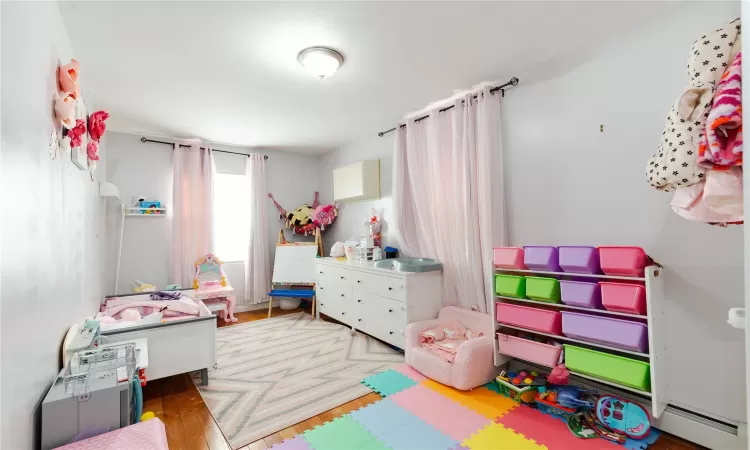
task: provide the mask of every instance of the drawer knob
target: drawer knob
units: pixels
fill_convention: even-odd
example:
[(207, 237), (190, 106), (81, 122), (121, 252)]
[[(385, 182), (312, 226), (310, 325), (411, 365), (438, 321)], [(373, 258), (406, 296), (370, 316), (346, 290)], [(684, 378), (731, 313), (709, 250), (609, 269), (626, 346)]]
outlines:
[(358, 319), (358, 322), (361, 322), (362, 320), (363, 319)]
[(345, 315), (345, 313), (343, 312), (340, 314)]
[(394, 288), (390, 287), (388, 289), (389, 291), (393, 289)]
[(359, 302), (362, 302), (361, 298), (360, 300), (356, 300)]
[(319, 271), (319, 274), (323, 274), (323, 271)]
[(341, 297), (344, 297), (346, 295), (342, 294), (341, 293)]
[(343, 280), (344, 278), (344, 276), (342, 276), (339, 278)]
[(389, 313), (392, 313), (393, 311), (393, 309), (389, 309)]
[(324, 306), (324, 303), (321, 302), (320, 305), (323, 306)]
[(357, 283), (361, 283), (361, 280), (357, 280)]
[(394, 333), (391, 331), (388, 333), (392, 335)]
[(325, 289), (321, 286), (318, 287), (322, 290)]

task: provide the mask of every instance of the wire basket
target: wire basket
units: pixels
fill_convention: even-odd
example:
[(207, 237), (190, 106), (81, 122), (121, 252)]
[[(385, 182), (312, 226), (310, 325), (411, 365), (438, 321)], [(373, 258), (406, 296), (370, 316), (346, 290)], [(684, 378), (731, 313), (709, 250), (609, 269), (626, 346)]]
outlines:
[(74, 354), (65, 369), (63, 380), (66, 393), (76, 396), (88, 393), (93, 383), (115, 385), (121, 382), (129, 382), (133, 377), (136, 365), (136, 353), (134, 344), (124, 344), (108, 347), (81, 351)]

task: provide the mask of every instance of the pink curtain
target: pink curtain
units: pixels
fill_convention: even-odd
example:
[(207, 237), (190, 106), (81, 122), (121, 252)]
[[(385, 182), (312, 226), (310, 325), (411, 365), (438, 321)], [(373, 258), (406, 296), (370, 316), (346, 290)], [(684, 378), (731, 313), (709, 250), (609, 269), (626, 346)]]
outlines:
[(175, 144), (172, 161), (173, 169), (173, 195), (172, 232), (170, 262), (170, 271), (171, 283), (177, 283), (184, 287), (191, 287), (195, 272), (194, 262), (208, 253), (212, 247), (213, 191), (213, 177), (214, 169), (211, 151), (207, 148), (201, 149), (201, 142), (196, 140), (182, 142), (191, 146), (186, 148)]
[(474, 307), (485, 313), (492, 304), (491, 282), (493, 270), (491, 261), (493, 245), (506, 245), (507, 241), (502, 184), (502, 153), (499, 110), (500, 95), (491, 94), (488, 86), (454, 99), (452, 109), (441, 113), (437, 107), (429, 112), (429, 118), (418, 122), (413, 119), (408, 120), (405, 129), (398, 128), (394, 153), (394, 179), (393, 196), (395, 229), (400, 250), (404, 255), (436, 258), (444, 264), (444, 305), (454, 305), (466, 308)]
[(245, 265), (245, 295), (251, 304), (256, 304), (268, 300), (267, 294), (270, 289), (270, 265), (269, 240), (266, 208), (267, 198), (264, 157), (260, 154), (251, 154), (247, 159), (246, 172), (249, 183), (250, 195), (250, 226), (248, 256)]

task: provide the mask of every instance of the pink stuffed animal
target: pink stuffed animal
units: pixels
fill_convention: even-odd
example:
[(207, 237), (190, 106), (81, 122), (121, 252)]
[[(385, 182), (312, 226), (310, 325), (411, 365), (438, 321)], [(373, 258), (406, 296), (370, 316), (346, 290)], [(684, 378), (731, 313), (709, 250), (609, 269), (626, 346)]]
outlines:
[(80, 98), (80, 87), (77, 82), (78, 78), (78, 72), (79, 64), (76, 59), (71, 59), (71, 63), (58, 67), (58, 86), (60, 91), (68, 94), (75, 99)]
[(68, 94), (57, 95), (54, 106), (55, 115), (57, 119), (64, 127), (69, 129), (74, 127), (76, 123), (75, 116), (76, 99), (72, 96)]

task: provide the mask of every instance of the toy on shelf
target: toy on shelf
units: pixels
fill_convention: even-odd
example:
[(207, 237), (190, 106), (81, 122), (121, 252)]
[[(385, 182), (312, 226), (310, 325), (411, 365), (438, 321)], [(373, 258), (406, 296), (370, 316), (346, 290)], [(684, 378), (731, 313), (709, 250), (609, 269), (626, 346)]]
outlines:
[[(238, 320), (234, 316), (236, 301), (234, 290), (228, 281), (223, 271), (222, 266), (223, 262), (213, 254), (209, 253), (195, 262), (196, 272), (193, 282), (194, 296), (195, 300), (202, 300), (209, 309), (221, 311), (222, 317), (225, 322), (237, 322)], [(222, 304), (224, 308), (216, 308), (217, 304)]]
[(313, 204), (303, 204), (291, 212), (288, 212), (276, 201), (271, 193), (267, 195), (274, 203), (279, 212), (279, 218), (285, 221), (285, 227), (292, 230), (297, 234), (307, 235), (314, 234), (315, 229), (325, 230), (326, 226), (332, 224), (337, 216), (337, 209), (335, 204), (325, 205), (320, 205), (318, 198), (319, 194), (316, 190)]

